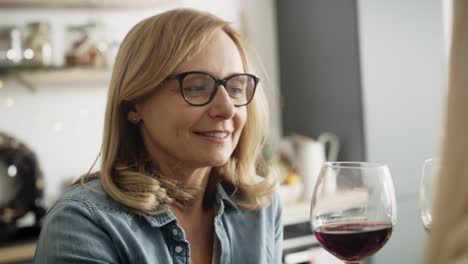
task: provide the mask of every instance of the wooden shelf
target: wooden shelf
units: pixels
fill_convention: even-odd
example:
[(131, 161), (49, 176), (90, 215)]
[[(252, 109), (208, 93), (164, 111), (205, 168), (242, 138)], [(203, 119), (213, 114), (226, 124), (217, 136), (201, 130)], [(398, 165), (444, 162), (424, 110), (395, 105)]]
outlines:
[(30, 89), (34, 91), (40, 88), (46, 87), (46, 88), (78, 86), (85, 87), (97, 87), (101, 86), (106, 87), (110, 84), (111, 70), (109, 69), (72, 68), (67, 68), (63, 69), (39, 70), (31, 70), (11, 71), (7, 74), (0, 76), (0, 79), (13, 79)]
[(26, 8), (30, 7), (35, 8), (118, 8), (122, 9), (135, 8), (141, 8), (158, 7), (164, 4), (167, 4), (177, 2), (176, 0), (134, 0), (130, 1), (126, 0), (46, 0), (48, 1), (40, 0), (0, 0), (0, 7), (21, 8)]
[(20, 244), (10, 246), (0, 247), (0, 263), (9, 263), (28, 260), (32, 260), (34, 257), (35, 252), (36, 248), (36, 241)]

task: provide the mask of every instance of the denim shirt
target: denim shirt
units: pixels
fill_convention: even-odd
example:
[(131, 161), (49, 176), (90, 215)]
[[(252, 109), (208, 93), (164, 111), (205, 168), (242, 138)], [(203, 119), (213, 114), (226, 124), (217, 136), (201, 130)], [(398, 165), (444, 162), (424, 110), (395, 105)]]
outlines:
[[(190, 246), (175, 216), (167, 206), (163, 206), (162, 213), (153, 216), (149, 215), (139, 216), (127, 210), (104, 192), (100, 180), (94, 180), (87, 183), (87, 188), (79, 184), (72, 187), (49, 209), (43, 225), (37, 246), (34, 263), (52, 264), (57, 263), (100, 263), (175, 264), (190, 263)], [(214, 221), (214, 229), (219, 245), (220, 263), (226, 264), (251, 263), (260, 264), (281, 263), (281, 244), (283, 233), (280, 202), (277, 194), (273, 195), (271, 205), (265, 208), (256, 210), (245, 210), (238, 207), (231, 199), (220, 183), (217, 188), (215, 207), (216, 213)]]

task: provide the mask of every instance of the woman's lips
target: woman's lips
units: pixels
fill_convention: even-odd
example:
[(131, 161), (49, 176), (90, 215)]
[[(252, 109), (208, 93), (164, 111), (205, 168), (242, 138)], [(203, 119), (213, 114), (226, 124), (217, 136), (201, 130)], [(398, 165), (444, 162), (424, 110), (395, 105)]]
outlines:
[(202, 138), (211, 142), (220, 143), (222, 143), (226, 142), (231, 134), (229, 131), (205, 131), (201, 132), (195, 132), (196, 135)]

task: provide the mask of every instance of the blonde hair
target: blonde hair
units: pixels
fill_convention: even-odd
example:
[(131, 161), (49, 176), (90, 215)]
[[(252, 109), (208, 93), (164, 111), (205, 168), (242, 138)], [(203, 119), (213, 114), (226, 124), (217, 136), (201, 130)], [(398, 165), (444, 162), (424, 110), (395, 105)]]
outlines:
[(468, 2), (464, 0), (455, 0), (453, 8), (454, 16), (449, 67), (449, 84), (441, 158), (433, 218), (426, 253), (426, 263), (468, 263), (468, 133), (468, 125), (466, 117), (468, 110), (468, 18)]
[[(138, 23), (126, 36), (119, 50), (114, 67), (108, 95), (102, 149), (102, 160), (100, 176), (104, 190), (114, 199), (139, 213), (154, 214), (162, 203), (175, 203), (180, 206), (193, 198), (189, 189), (157, 172), (152, 174), (146, 167), (148, 158), (137, 126), (130, 124), (127, 119), (129, 108), (129, 102), (137, 102), (155, 91), (171, 73), (187, 61), (202, 48), (214, 32), (221, 29), (234, 41), (241, 55), (245, 71), (249, 70), (249, 63), (243, 41), (233, 28), (226, 22), (212, 15), (189, 9), (175, 9), (146, 19)], [(259, 85), (252, 101), (247, 107), (248, 117), (237, 146), (230, 159), (224, 166), (214, 169), (214, 175), (225, 184), (229, 185), (235, 193), (232, 197), (237, 205), (246, 209), (256, 209), (267, 205), (276, 184), (272, 177), (266, 177), (260, 183), (256, 178), (256, 170), (264, 141), (268, 118), (268, 107), (264, 92)]]

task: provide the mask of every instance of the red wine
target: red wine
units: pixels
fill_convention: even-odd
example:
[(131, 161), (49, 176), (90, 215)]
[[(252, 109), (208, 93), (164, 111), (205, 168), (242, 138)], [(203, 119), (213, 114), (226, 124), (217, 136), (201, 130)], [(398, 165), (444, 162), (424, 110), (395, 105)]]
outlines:
[(358, 261), (370, 256), (380, 249), (389, 239), (392, 231), (392, 224), (388, 222), (358, 222), (354, 223), (334, 223), (318, 227), (315, 231), (315, 235), (320, 244), (331, 253), (342, 260), (347, 261)]

